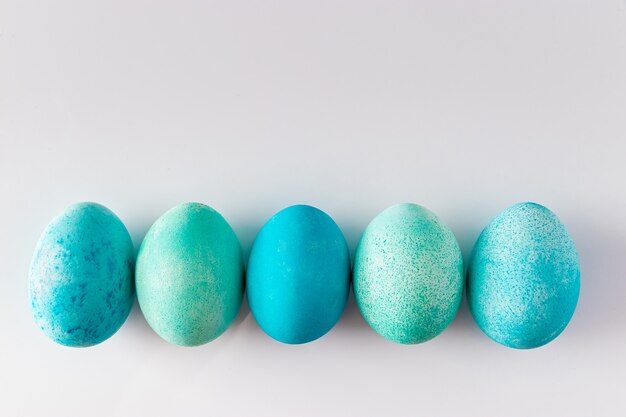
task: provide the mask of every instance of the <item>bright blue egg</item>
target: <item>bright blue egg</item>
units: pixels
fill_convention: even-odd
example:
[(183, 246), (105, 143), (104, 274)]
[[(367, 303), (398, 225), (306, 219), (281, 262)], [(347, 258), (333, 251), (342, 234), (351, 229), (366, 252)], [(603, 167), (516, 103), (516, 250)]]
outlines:
[(247, 272), (247, 293), (251, 311), (258, 324), (269, 336), (284, 343), (297, 344), (309, 342), (322, 336), (330, 330), (340, 318), (346, 303), (350, 286), (350, 266), (349, 253), (345, 239), (337, 224), (325, 213), (314, 207), (303, 205), (297, 205), (286, 208), (275, 215), (263, 226), (252, 247)]
[(580, 273), (578, 257), (574, 243), (563, 225), (555, 214), (545, 207), (534, 203), (521, 203), (504, 210), (484, 229), (475, 245), (467, 273), (467, 296), (470, 309), (475, 320), (484, 333), (497, 342), (511, 348), (526, 349), (542, 346), (554, 339), (565, 329), (576, 308), (580, 285)]
[(134, 299), (134, 283), (133, 278), (134, 248), (127, 230), (118, 217), (105, 207), (94, 203), (79, 203), (68, 208), (49, 224), (41, 236), (32, 260), (29, 277), (29, 293), (32, 311), (36, 322), (44, 333), (55, 342), (68, 346), (83, 347), (98, 344), (113, 335), (122, 325), (130, 313)]

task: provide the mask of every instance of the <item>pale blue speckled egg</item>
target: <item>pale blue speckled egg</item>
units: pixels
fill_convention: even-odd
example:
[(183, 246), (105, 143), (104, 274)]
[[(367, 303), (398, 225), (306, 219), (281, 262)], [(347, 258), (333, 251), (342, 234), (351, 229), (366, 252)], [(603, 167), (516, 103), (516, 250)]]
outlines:
[(505, 346), (521, 349), (535, 348), (546, 344), (554, 339), (565, 329), (576, 308), (580, 285), (580, 273), (578, 257), (574, 243), (563, 225), (555, 214), (545, 207), (534, 203), (520, 203), (503, 211), (484, 229), (474, 247), (467, 274), (467, 294), (470, 310), (479, 327), (493, 340)]
[(113, 335), (122, 325), (130, 313), (134, 299), (134, 283), (133, 278), (134, 248), (127, 230), (118, 217), (104, 206), (94, 203), (80, 203), (69, 207), (49, 224), (41, 236), (32, 260), (29, 277), (29, 293), (32, 311), (36, 322), (44, 333), (55, 342), (66, 346), (83, 347), (98, 344)]

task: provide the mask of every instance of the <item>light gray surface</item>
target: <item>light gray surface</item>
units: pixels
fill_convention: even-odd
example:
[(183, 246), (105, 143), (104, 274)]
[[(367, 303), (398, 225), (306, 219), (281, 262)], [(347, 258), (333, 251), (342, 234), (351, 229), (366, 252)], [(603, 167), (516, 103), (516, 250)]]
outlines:
[[(422, 415), (431, 416), (604, 416), (625, 414), (626, 334), (626, 189), (626, 6), (622, 0), (434, 1), (64, 1), (0, 0), (0, 261), (2, 277), (0, 296), (0, 415), (24, 415), (339, 416)], [(555, 342), (534, 351), (514, 351), (495, 344), (477, 329), (464, 302), (454, 323), (439, 337), (423, 345), (401, 346), (385, 341), (365, 325), (352, 299), (339, 323), (326, 337), (305, 346), (285, 346), (265, 337), (244, 305), (236, 324), (215, 342), (193, 349), (170, 346), (150, 330), (137, 307), (119, 333), (98, 347), (80, 350), (57, 346), (38, 331), (27, 307), (27, 270), (34, 245), (47, 222), (68, 204), (91, 199), (107, 205), (124, 220), (138, 246), (149, 225), (169, 207), (190, 199), (212, 205), (232, 223), (247, 253), (257, 231), (274, 212), (293, 203), (311, 203), (328, 212), (344, 230), (352, 250), (368, 221), (390, 204), (409, 201), (427, 206), (452, 227), (466, 256), (481, 229), (498, 212), (516, 201), (533, 200), (547, 205), (561, 217), (578, 245), (582, 271), (581, 301), (570, 325)]]

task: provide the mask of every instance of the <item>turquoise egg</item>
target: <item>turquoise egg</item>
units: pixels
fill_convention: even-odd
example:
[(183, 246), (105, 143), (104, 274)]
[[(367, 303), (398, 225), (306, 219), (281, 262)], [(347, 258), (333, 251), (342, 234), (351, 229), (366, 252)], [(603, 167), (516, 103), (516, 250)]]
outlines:
[(580, 282), (580, 273), (578, 257), (574, 243), (563, 225), (555, 214), (545, 207), (534, 203), (521, 203), (504, 210), (483, 230), (474, 247), (467, 275), (467, 295), (471, 313), (481, 330), (496, 342), (509, 347), (520, 349), (536, 348), (553, 340), (565, 329), (575, 310), (579, 294)]
[(127, 230), (118, 217), (104, 206), (94, 203), (80, 203), (69, 207), (48, 225), (38, 242), (31, 264), (29, 276), (29, 297), (35, 321), (48, 337), (59, 344), (75, 347), (84, 347), (98, 344), (110, 337), (120, 328), (130, 313), (134, 299), (133, 265), (134, 261), (134, 248)]
[(151, 226), (140, 247), (137, 259), (136, 274), (137, 295), (140, 307), (147, 322), (159, 336), (171, 343), (183, 346), (194, 346), (206, 343), (220, 336), (234, 320), (241, 306), (244, 289), (244, 268), (241, 247), (236, 235), (225, 219), (210, 207), (197, 203), (186, 203), (173, 208), (164, 214)]
[(463, 289), (463, 263), (461, 251), (453, 233), (436, 215), (423, 207), (413, 204), (400, 204), (388, 208), (372, 220), (365, 230), (358, 245), (355, 258), (353, 285), (356, 301), (365, 320), (377, 333), (394, 342), (405, 344), (414, 344), (428, 341), (441, 333), (453, 320), (459, 307)]
[(304, 205), (295, 205), (287, 208), (274, 215), (262, 228), (254, 242), (249, 259), (247, 275), (247, 293), (251, 311), (258, 324), (269, 336), (283, 343), (298, 344), (309, 342), (326, 334), (340, 318), (346, 304), (350, 286), (350, 266), (349, 253), (345, 239), (340, 229), (328, 215), (316, 208)]

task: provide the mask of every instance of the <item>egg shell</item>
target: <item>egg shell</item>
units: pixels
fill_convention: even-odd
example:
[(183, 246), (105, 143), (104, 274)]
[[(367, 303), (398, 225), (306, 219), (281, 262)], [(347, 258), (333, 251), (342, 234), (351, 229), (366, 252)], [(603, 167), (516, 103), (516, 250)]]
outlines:
[(47, 226), (38, 243), (32, 259), (29, 276), (29, 297), (35, 321), (48, 337), (59, 344), (75, 347), (84, 347), (98, 344), (110, 337), (120, 328), (130, 313), (134, 299), (134, 283), (133, 278), (134, 248), (127, 230), (118, 217), (104, 206), (94, 203), (81, 203), (70, 206)]
[(241, 247), (236, 235), (225, 219), (210, 207), (197, 203), (186, 203), (175, 207), (164, 214), (151, 226), (142, 243), (138, 254), (136, 270), (136, 280), (138, 301), (145, 318), (154, 331), (160, 336), (171, 343), (183, 346), (194, 346), (206, 343), (216, 338), (226, 330), (235, 318), (241, 306), (244, 288), (244, 269)]
[(557, 216), (545, 207), (534, 203), (519, 203), (498, 214), (482, 232), (474, 247), (467, 274), (467, 294), (470, 310), (479, 327), (493, 340), (506, 346), (519, 349), (535, 348), (544, 345), (554, 339), (565, 329), (576, 308), (580, 287), (580, 272), (577, 252), (573, 241)]
[(331, 329), (339, 319), (345, 307), (350, 287), (350, 266), (349, 253), (345, 239), (340, 229), (330, 217), (319, 209), (305, 205), (295, 205), (287, 208), (274, 215), (262, 228), (254, 242), (249, 259), (247, 275), (247, 293), (251, 311), (258, 324), (269, 336), (283, 343), (294, 344), (306, 343), (321, 337)]
[(443, 331), (451, 322), (457, 313), (463, 290), (463, 264), (461, 251), (453, 233), (434, 213), (416, 204), (400, 204), (388, 208), (373, 219), (364, 232), (357, 247), (354, 270), (353, 285), (356, 301), (365, 320), (377, 333), (394, 342), (405, 344), (416, 344), (432, 339)]

